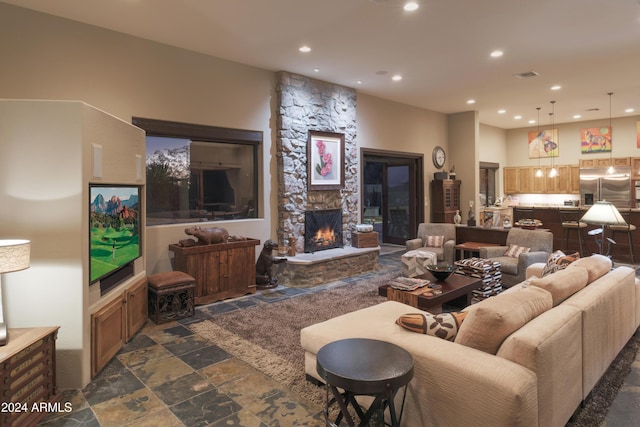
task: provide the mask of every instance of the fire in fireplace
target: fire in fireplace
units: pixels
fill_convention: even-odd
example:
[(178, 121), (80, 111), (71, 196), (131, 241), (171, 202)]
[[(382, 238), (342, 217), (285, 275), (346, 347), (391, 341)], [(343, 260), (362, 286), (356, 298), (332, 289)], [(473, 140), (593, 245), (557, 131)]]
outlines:
[(342, 213), (340, 209), (332, 209), (330, 210), (321, 210), (305, 211), (305, 235), (304, 252), (314, 252), (334, 248), (342, 247)]

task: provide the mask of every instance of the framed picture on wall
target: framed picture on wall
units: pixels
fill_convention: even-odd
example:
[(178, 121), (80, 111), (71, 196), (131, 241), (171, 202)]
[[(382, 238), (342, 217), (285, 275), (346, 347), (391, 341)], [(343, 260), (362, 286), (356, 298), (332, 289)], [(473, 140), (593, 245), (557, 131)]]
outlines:
[(345, 144), (344, 134), (327, 132), (313, 131), (309, 131), (307, 150), (307, 170), (308, 190), (331, 190), (343, 188), (344, 184), (345, 166), (344, 162)]
[(550, 157), (558, 157), (559, 153), (558, 133), (558, 129), (545, 129), (547, 130), (534, 131), (528, 132), (528, 151), (530, 159)]
[(610, 152), (612, 148), (612, 130), (610, 126), (605, 126), (597, 128), (585, 128), (581, 129), (581, 154), (594, 153)]

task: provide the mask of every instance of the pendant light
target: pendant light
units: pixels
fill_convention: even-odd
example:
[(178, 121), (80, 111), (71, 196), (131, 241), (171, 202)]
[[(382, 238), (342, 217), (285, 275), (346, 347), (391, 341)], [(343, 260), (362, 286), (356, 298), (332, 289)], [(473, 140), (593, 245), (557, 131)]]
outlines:
[[(551, 134), (551, 138), (553, 139), (555, 132), (555, 102), (557, 101), (551, 101), (552, 108), (552, 112), (550, 114), (551, 121), (552, 123)], [(549, 177), (552, 178), (557, 177), (558, 173), (554, 165), (554, 159), (553, 152), (550, 157), (551, 157), (551, 169), (549, 173)], [(553, 141), (557, 143), (558, 145), (559, 141)]]
[[(540, 131), (540, 111), (541, 107), (537, 107), (537, 138), (539, 139), (541, 138)], [(543, 174), (540, 163), (540, 151), (538, 148), (538, 167), (535, 174), (536, 177), (541, 177), (544, 175)]]
[(612, 152), (612, 106), (611, 101), (613, 93), (614, 92), (608, 92), (609, 100), (609, 140), (610, 148), (609, 146), (610, 156), (610, 165), (608, 169), (607, 170), (607, 174), (614, 174), (615, 170), (613, 165)]

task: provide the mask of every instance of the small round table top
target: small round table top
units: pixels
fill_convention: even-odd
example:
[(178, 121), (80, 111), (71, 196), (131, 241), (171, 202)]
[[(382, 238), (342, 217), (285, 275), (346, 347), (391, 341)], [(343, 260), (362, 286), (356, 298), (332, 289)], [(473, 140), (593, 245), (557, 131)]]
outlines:
[(322, 347), (317, 354), (317, 372), (331, 385), (358, 394), (374, 395), (391, 390), (396, 390), (407, 384), (413, 376), (413, 359), (409, 352), (394, 344), (378, 340), (359, 338), (351, 338), (332, 342)]

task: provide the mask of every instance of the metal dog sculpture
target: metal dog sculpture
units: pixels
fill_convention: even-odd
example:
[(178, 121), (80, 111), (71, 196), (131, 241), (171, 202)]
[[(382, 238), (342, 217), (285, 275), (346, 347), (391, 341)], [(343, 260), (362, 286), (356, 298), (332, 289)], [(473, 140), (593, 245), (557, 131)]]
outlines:
[(269, 239), (264, 243), (263, 247), (256, 263), (256, 285), (258, 289), (266, 289), (276, 287), (278, 282), (277, 278), (273, 276), (272, 268), (274, 264), (284, 263), (288, 260), (285, 258), (277, 258), (273, 257), (272, 253), (278, 246), (274, 240)]

